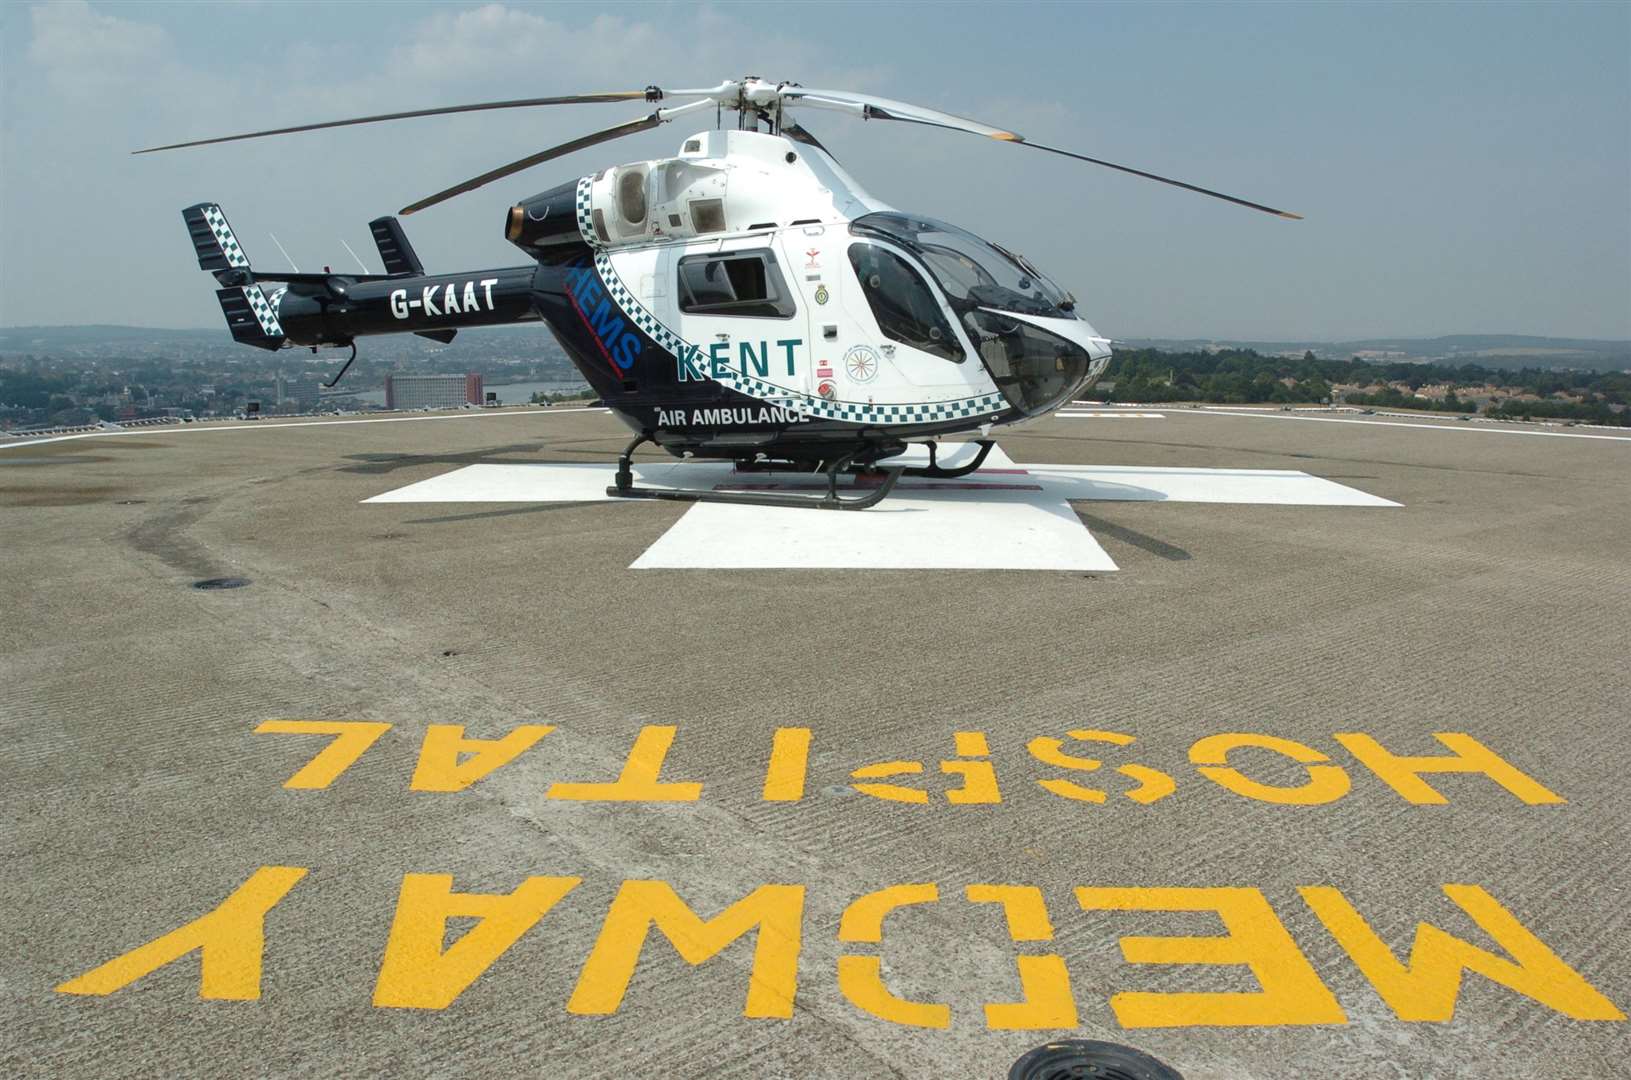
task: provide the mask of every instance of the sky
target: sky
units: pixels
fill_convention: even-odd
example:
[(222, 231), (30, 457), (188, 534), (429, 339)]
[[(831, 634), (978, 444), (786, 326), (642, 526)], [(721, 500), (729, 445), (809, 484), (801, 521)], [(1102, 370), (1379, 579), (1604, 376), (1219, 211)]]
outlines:
[[(109, 3), (0, 1), (0, 325), (100, 323), (223, 328), (210, 277), (198, 270), (178, 211), (200, 200), (220, 201), (256, 265), (283, 267), (272, 233), (302, 269), (355, 267), (342, 239), (379, 272), (366, 221), (506, 161), (647, 111), (640, 103), (517, 110), (415, 120), (134, 157), (136, 147), (276, 126), (445, 104), (661, 85), (702, 87), (742, 74), (873, 93), (956, 112), (1053, 144), (1305, 214), (1292, 222), (1068, 159), (955, 133), (811, 112), (806, 123), (874, 196), (899, 207), (943, 218), (1023, 253), (1079, 297), (1079, 310), (1107, 336), (1325, 340), (1479, 332), (1631, 339), (1631, 3), (1240, 4), (728, 3)], [(432, 272), (519, 264), (525, 258), (501, 238), (504, 212), (516, 200), (609, 165), (670, 155), (702, 122), (685, 121), (571, 155), (406, 219), (409, 236)]]

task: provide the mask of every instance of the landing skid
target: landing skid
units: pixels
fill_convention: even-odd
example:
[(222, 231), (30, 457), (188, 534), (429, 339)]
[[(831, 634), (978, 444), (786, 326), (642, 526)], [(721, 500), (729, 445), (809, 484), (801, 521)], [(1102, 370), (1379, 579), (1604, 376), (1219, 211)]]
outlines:
[(876, 488), (859, 497), (845, 498), (838, 495), (838, 477), (851, 468), (857, 455), (853, 453), (837, 459), (824, 470), (829, 485), (825, 496), (800, 496), (753, 492), (725, 492), (708, 489), (661, 489), (636, 487), (633, 482), (632, 453), (651, 439), (644, 433), (633, 440), (620, 455), (615, 484), (606, 489), (608, 495), (621, 498), (644, 498), (675, 501), (720, 503), (795, 508), (846, 510), (863, 510), (877, 505), (889, 495), (902, 473), (908, 471), (903, 467), (881, 468), (885, 478)]

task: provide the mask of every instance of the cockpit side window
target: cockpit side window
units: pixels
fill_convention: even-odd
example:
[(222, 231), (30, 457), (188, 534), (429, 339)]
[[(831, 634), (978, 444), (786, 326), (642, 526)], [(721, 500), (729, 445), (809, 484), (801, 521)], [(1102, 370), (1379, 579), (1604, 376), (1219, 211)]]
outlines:
[(890, 339), (942, 358), (961, 363), (966, 357), (934, 294), (920, 273), (896, 253), (870, 243), (856, 243), (849, 246), (848, 255), (868, 304), (884, 336)]
[(851, 232), (859, 236), (876, 236), (897, 244), (921, 260), (947, 294), (953, 308), (962, 316), (969, 309), (979, 307), (1000, 309), (1053, 318), (1072, 318), (1075, 301), (1021, 257), (949, 224), (890, 211), (878, 211), (852, 221)]
[(680, 310), (687, 313), (756, 317), (791, 318), (796, 312), (796, 307), (777, 265), (774, 253), (768, 249), (686, 256), (679, 261), (678, 270)]

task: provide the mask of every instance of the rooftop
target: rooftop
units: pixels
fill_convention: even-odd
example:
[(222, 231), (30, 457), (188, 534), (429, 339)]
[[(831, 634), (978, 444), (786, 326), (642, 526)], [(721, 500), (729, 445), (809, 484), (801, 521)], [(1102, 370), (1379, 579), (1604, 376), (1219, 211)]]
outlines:
[[(1625, 670), (1631, 438), (1605, 431), (1343, 414), (1207, 409), (1078, 410), (1001, 440), (1012, 462), (1147, 469), (1297, 471), (1400, 505), (1234, 505), (1172, 495), (1068, 502), (1116, 570), (634, 569), (696, 507), (581, 496), (581, 501), (419, 502), (402, 489), (487, 465), (610, 465), (627, 434), (605, 411), (553, 408), (168, 427), (0, 447), (0, 730), (10, 746), (0, 800), (8, 872), (0, 886), (0, 1063), (52, 1075), (399, 1073), (845, 1077), (903, 1075), (1000, 1077), (1025, 1050), (1063, 1034), (1135, 1045), (1193, 1078), (1328, 1075), (1606, 1076), (1621, 1067), (1631, 995)], [(1524, 965), (1509, 988), (1477, 974), (1393, 978), (1365, 947), (1366, 926), (1402, 961), (1421, 922)], [(860, 515), (781, 510), (765, 544), (923, 507), (894, 498)], [(950, 489), (919, 496), (957, 506), (998, 496)]]

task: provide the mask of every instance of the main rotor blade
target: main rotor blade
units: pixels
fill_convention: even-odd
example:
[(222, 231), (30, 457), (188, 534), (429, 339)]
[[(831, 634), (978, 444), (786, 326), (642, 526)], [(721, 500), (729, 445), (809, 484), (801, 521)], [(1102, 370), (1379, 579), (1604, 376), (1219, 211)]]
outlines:
[(1275, 208), (1178, 180), (1043, 144), (1021, 140), (1016, 140), (1022, 145), (1120, 171), (1212, 197), (1291, 220), (1303, 220), (1303, 215)]
[(794, 141), (802, 143), (831, 154), (823, 144), (808, 130), (790, 118), (783, 120), (779, 130), (782, 135)]
[(700, 96), (708, 91), (680, 91), (670, 95), (655, 87), (649, 87), (645, 90), (583, 94), (477, 103), (391, 113), (301, 125), (171, 144), (131, 151), (137, 154), (324, 129), (429, 116), (526, 107), (572, 104), (618, 102), (637, 100), (660, 101), (672, 96)]
[(659, 109), (648, 115), (592, 133), (517, 160), (437, 193), (403, 208), (399, 213), (405, 216), (534, 166), (584, 148), (655, 128), (675, 117), (713, 104), (712, 100), (706, 99), (670, 109)]
[(1029, 141), (1019, 134), (959, 116), (905, 103), (843, 91), (810, 90), (797, 88), (783, 91), (790, 100), (818, 107), (852, 111), (856, 105), (862, 107), (864, 118), (901, 121), (962, 131), (1037, 149), (1131, 174), (1292, 220), (1302, 220), (1302, 215), (1282, 210), (1171, 178), (1051, 146)]
[(511, 162), (404, 207), (398, 212), (404, 217), (500, 179), (577, 150), (657, 127), (661, 122), (658, 111), (646, 116), (593, 133)]
[(852, 112), (859, 107), (867, 118), (900, 120), (927, 124), (965, 131), (1004, 141), (1020, 141), (1022, 137), (1004, 129), (994, 127), (972, 119), (894, 100), (851, 92), (789, 87), (782, 91), (783, 98), (793, 101), (809, 99), (806, 104)]

